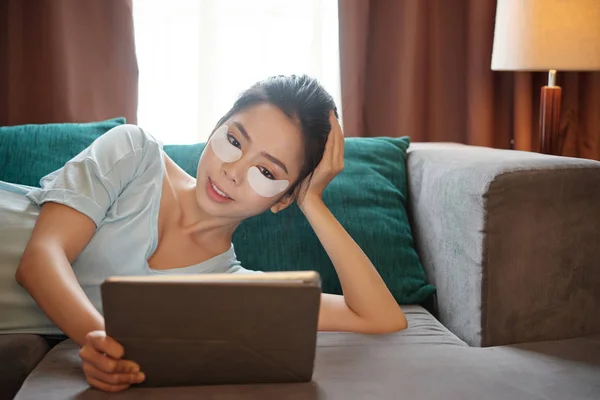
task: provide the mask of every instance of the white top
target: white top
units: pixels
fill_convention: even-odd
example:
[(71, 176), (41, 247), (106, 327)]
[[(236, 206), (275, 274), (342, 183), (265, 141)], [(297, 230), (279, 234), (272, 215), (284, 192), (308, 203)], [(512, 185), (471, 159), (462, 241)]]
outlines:
[(60, 330), (50, 322), (25, 289), (16, 282), (14, 277), (20, 258), (30, 236), (42, 204), (49, 201), (65, 204), (85, 214), (95, 222), (97, 229), (90, 241), (72, 265), (76, 277), (92, 304), (102, 313), (100, 286), (107, 277), (117, 275), (187, 274), (208, 273), (246, 273), (255, 272), (243, 268), (237, 258), (232, 244), (229, 250), (202, 263), (185, 267), (166, 270), (151, 269), (147, 261), (158, 246), (158, 216), (165, 168), (161, 143), (135, 125), (122, 125), (111, 129), (62, 167), (41, 179), (41, 188), (13, 184), (0, 181), (0, 334), (15, 333), (61, 334)]

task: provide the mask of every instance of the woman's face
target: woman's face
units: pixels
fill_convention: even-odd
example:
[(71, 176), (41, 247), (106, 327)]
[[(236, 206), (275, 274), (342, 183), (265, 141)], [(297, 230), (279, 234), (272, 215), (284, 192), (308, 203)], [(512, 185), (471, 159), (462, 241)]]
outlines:
[(260, 104), (246, 109), (234, 115), (214, 132), (200, 158), (197, 173), (196, 198), (201, 209), (213, 216), (240, 220), (262, 213), (277, 203), (280, 207), (289, 204), (289, 198), (278, 201), (291, 185), (298, 179), (303, 155), (301, 136), (299, 129), (294, 122), (275, 106), (268, 104)]

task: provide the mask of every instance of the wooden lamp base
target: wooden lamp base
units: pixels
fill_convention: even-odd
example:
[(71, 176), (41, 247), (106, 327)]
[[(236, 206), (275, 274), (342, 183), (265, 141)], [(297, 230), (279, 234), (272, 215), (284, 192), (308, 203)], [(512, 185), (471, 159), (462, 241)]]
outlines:
[(540, 153), (554, 155), (561, 155), (562, 151), (563, 141), (560, 134), (560, 115), (562, 91), (560, 87), (555, 85), (556, 70), (551, 70), (549, 76), (549, 84), (541, 89), (540, 109), (539, 130), (539, 149)]

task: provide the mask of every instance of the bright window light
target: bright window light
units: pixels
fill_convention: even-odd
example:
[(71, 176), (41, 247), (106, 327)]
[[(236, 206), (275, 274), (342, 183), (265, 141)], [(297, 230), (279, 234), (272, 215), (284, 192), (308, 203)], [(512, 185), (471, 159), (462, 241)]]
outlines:
[(337, 0), (134, 0), (133, 7), (136, 47), (139, 69), (139, 91), (138, 124), (167, 144), (185, 144), (205, 141), (217, 122), (232, 105), (239, 93), (257, 81), (272, 75), (285, 74), (308, 74), (318, 79), (332, 95), (341, 111)]

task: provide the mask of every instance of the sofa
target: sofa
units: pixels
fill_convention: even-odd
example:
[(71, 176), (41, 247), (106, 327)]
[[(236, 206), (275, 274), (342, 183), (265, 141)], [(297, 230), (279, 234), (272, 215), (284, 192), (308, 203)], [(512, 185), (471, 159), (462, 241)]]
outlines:
[[(391, 286), (409, 321), (407, 330), (379, 336), (336, 332), (318, 332), (314, 374), (311, 383), (298, 383), (159, 388), (131, 388), (115, 395), (89, 388), (80, 367), (77, 346), (66, 338), (22, 334), (0, 335), (0, 398), (31, 399), (166, 399), (402, 399), (600, 399), (600, 162), (595, 161), (448, 143), (404, 143), (399, 158), (387, 159), (384, 153), (401, 139), (380, 140), (381, 152), (376, 157), (360, 158), (377, 150), (370, 146), (378, 139), (349, 139), (345, 174), (325, 202), (361, 203), (360, 184), (392, 188), (362, 201), (364, 207), (355, 209), (365, 217), (352, 232), (374, 258), (377, 252), (389, 252), (375, 263)], [(50, 152), (23, 145), (23, 131), (2, 142), (4, 133), (0, 127), (0, 157), (15, 157), (16, 142), (26, 158)], [(22, 169), (10, 176), (0, 160), (0, 180), (11, 180), (33, 185), (41, 172), (27, 180)], [(330, 269), (320, 269), (326, 291), (340, 291)], [(164, 148), (183, 168), (194, 170), (181, 156), (186, 147)], [(267, 216), (305, 228), (293, 209), (288, 216)], [(76, 146), (73, 137), (57, 144), (70, 147), (73, 154), (89, 143), (89, 137)], [(335, 208), (335, 213), (344, 224), (353, 225), (348, 208)], [(362, 181), (353, 163), (372, 167), (368, 182)], [(305, 232), (292, 244), (306, 250), (313, 239)], [(398, 235), (377, 225), (387, 223), (389, 214), (397, 217), (390, 225), (402, 233)], [(390, 250), (375, 247), (389, 236), (394, 236)], [(247, 259), (254, 257), (243, 247), (246, 236), (236, 238)], [(100, 134), (108, 128), (102, 125), (91, 136)], [(43, 127), (26, 128), (39, 135)], [(295, 269), (290, 263), (283, 263), (280, 269)], [(279, 220), (267, 219), (274, 230)], [(319, 253), (317, 246), (304, 253)], [(278, 232), (283, 247), (285, 234)], [(57, 166), (48, 164), (44, 173)], [(397, 215), (389, 207), (399, 210)]]

